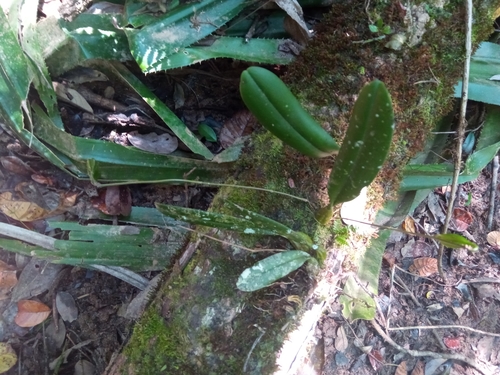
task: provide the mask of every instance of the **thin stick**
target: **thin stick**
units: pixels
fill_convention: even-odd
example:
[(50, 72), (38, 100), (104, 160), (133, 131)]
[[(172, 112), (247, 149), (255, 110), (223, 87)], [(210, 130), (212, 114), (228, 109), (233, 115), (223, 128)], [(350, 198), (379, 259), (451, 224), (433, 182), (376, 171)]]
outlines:
[(433, 325), (429, 326), (412, 326), (398, 327), (394, 327), (386, 328), (390, 331), (400, 331), (404, 330), (423, 329), (461, 329), (466, 330), (483, 335), (487, 335), (496, 337), (500, 337), (500, 334), (492, 333), (475, 329), (470, 327), (458, 325)]
[(307, 203), (311, 202), (307, 199), (296, 196), (286, 193), (278, 191), (262, 188), (250, 186), (239, 185), (209, 182), (193, 180), (181, 179), (165, 179), (163, 180), (151, 180), (147, 181), (131, 180), (120, 182), (116, 182), (105, 184), (94, 182), (97, 187), (117, 186), (121, 185), (138, 184), (147, 184), (170, 183), (175, 184), (182, 183), (200, 185), (211, 186), (226, 187), (235, 188), (239, 188), (251, 190), (263, 191), (284, 196), (302, 201)]
[[(466, 27), (465, 32), (466, 36), (465, 47), (466, 50), (465, 55), (464, 70), (462, 84), (462, 95), (459, 122), (457, 131), (456, 150), (454, 165), (454, 171), (448, 208), (447, 213), (442, 232), (443, 234), (447, 233), (450, 220), (452, 216), (458, 184), (458, 178), (461, 170), (462, 146), (465, 137), (466, 117), (465, 119), (466, 113), (468, 97), (469, 75), (470, 69), (471, 47), (472, 17), (472, 0), (466, 0)], [(442, 262), (444, 250), (444, 245), (441, 244), (438, 251), (438, 268), (441, 278), (445, 279)]]
[(382, 328), (375, 320), (371, 320), (370, 322), (375, 329), (385, 341), (397, 349), (402, 352), (410, 355), (414, 357), (424, 357), (439, 358), (455, 360), (464, 362), (473, 367), (485, 375), (493, 375), (495, 372), (495, 366), (487, 363), (482, 363), (474, 358), (469, 358), (465, 356), (460, 354), (438, 353), (431, 351), (422, 351), (412, 350), (406, 349), (398, 344), (394, 341), (384, 332)]
[(199, 235), (220, 243), (231, 246), (240, 248), (247, 251), (252, 252), (282, 252), (287, 250), (281, 249), (273, 249), (267, 248), (257, 249), (253, 249), (240, 245), (228, 242), (209, 235), (207, 234), (202, 233), (194, 229), (187, 227), (181, 226), (177, 226), (182, 229), (193, 232)]
[(490, 190), (489, 211), (487, 221), (487, 230), (491, 230), (492, 226), (495, 207), (496, 189), (497, 189), (498, 175), (499, 160), (498, 156), (495, 156), (492, 163), (492, 178)]

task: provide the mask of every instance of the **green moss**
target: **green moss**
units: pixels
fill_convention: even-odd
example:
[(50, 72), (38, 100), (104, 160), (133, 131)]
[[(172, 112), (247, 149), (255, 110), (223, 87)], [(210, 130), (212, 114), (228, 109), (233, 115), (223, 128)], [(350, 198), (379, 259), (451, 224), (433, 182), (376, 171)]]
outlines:
[(166, 325), (164, 318), (158, 315), (154, 309), (149, 309), (142, 318), (140, 322), (135, 325), (134, 332), (134, 337), (124, 351), (130, 363), (138, 364), (132, 371), (133, 374), (142, 375), (169, 373), (187, 370), (184, 360), (186, 349), (186, 342), (182, 342), (183, 332), (183, 327), (179, 324)]

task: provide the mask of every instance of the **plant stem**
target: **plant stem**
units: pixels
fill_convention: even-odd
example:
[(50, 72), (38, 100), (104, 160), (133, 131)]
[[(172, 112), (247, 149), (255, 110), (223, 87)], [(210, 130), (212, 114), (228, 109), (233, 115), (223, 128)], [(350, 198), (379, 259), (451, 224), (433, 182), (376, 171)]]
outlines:
[[(451, 188), (450, 198), (447, 213), (442, 231), (443, 235), (447, 233), (450, 220), (452, 216), (458, 184), (458, 178), (461, 171), (462, 147), (465, 137), (466, 117), (465, 119), (466, 113), (468, 97), (469, 75), (470, 69), (471, 47), (472, 17), (472, 0), (466, 0), (466, 27), (465, 32), (466, 36), (465, 47), (466, 50), (465, 55), (464, 70), (462, 84), (462, 95), (459, 122), (457, 131), (456, 150), (454, 165), (454, 173)], [(438, 270), (442, 279), (445, 280), (442, 261), (444, 250), (444, 245), (441, 244), (438, 251)]]

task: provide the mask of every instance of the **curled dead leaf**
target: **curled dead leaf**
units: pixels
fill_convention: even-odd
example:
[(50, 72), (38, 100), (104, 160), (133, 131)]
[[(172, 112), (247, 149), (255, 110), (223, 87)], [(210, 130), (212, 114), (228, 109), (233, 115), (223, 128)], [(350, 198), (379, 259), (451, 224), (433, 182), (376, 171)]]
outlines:
[(411, 233), (416, 233), (415, 222), (412, 217), (408, 216), (406, 216), (402, 224), (402, 227), (404, 231)]
[(500, 231), (493, 231), (487, 234), (487, 242), (492, 246), (496, 248), (500, 248)]
[(428, 257), (420, 257), (422, 258), (415, 259), (413, 263), (408, 270), (413, 273), (417, 273), (421, 276), (430, 276), (438, 272), (438, 268), (437, 259)]

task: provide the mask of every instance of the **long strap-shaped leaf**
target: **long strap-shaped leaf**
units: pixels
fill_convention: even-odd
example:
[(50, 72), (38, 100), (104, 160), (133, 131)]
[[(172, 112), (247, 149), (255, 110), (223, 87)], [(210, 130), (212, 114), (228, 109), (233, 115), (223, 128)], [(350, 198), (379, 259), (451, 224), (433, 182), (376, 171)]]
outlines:
[(226, 229), (246, 234), (269, 235), (274, 235), (281, 236), (288, 239), (298, 249), (310, 252), (316, 255), (315, 251), (320, 249), (317, 245), (315, 246), (309, 236), (304, 233), (295, 231), (284, 225), (271, 219), (228, 202), (228, 204), (241, 216), (236, 216), (175, 206), (156, 203), (156, 208), (164, 215), (193, 224), (222, 229)]
[(248, 3), (244, 0), (203, 0), (199, 2), (187, 4), (178, 7), (159, 17), (153, 22), (139, 29), (125, 29), (129, 42), (132, 54), (142, 70), (146, 72), (151, 71), (151, 67), (158, 65), (162, 60), (168, 64), (168, 57), (185, 47), (197, 42), (210, 34), (236, 16)]
[(350, 120), (350, 124), (330, 176), (328, 191), (330, 199), (330, 206), (351, 200), (359, 195), (362, 188), (370, 184), (381, 168), (389, 150), (394, 128), (394, 117), (391, 99), (386, 87), (381, 81), (375, 80), (362, 89), (356, 102)]

